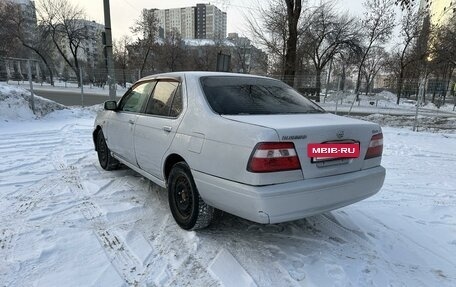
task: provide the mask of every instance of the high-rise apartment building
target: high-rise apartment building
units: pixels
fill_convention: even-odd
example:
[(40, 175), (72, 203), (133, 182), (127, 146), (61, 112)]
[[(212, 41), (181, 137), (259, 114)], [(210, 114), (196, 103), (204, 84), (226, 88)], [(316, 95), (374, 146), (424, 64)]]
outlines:
[(171, 31), (176, 31), (185, 39), (222, 39), (226, 37), (226, 24), (227, 20), (226, 16), (226, 12), (223, 12), (215, 6), (210, 4), (197, 4), (196, 6), (179, 8), (165, 9), (153, 9), (159, 25), (159, 36), (165, 38)]
[(222, 39), (226, 37), (226, 22), (227, 24), (226, 12), (223, 12), (215, 6), (208, 4), (197, 4), (196, 9), (196, 14), (197, 18), (196, 25), (196, 38), (201, 39)]
[(154, 9), (155, 16), (157, 19), (158, 24), (160, 33), (159, 34), (160, 37), (164, 37), (173, 31), (177, 31), (184, 39), (190, 38), (194, 38), (195, 20), (194, 14), (195, 8), (193, 7), (186, 7), (184, 8), (162, 9)]
[(94, 21), (85, 20), (81, 19), (82, 20), (78, 20), (80, 24), (86, 28), (87, 37), (83, 43), (84, 54), (83, 58), (92, 68), (96, 66), (98, 61), (104, 58), (103, 52), (102, 33), (106, 30), (103, 24), (98, 23)]
[(21, 17), (23, 18), (24, 22), (22, 28), (22, 32), (26, 41), (27, 41), (33, 38), (35, 31), (36, 33), (37, 23), (37, 19), (35, 5), (33, 1), (29, 0), (7, 0), (10, 2), (19, 6), (20, 8)]

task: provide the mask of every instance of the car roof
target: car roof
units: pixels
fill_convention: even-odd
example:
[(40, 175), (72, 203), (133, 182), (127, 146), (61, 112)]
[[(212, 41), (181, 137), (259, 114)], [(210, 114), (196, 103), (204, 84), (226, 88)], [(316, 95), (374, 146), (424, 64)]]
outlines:
[(145, 81), (155, 79), (174, 79), (179, 80), (187, 76), (198, 78), (209, 76), (225, 76), (234, 77), (232, 76), (241, 77), (253, 77), (257, 78), (272, 79), (267, 77), (249, 74), (248, 74), (221, 72), (196, 71), (184, 71), (182, 72), (177, 72), (163, 73), (151, 75), (142, 78), (137, 82), (141, 81)]

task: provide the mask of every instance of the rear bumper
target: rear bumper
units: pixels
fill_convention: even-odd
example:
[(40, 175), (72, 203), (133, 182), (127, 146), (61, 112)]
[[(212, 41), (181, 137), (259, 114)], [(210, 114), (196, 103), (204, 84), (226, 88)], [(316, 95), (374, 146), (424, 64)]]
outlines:
[(251, 186), (216, 177), (196, 171), (192, 171), (198, 189), (201, 196), (206, 203), (217, 208), (246, 219), (260, 223), (276, 223), (294, 220), (342, 207), (372, 196), (379, 191), (383, 184), (386, 172), (383, 167), (379, 166), (370, 169), (328, 177), (304, 180), (274, 185), (260, 186)]

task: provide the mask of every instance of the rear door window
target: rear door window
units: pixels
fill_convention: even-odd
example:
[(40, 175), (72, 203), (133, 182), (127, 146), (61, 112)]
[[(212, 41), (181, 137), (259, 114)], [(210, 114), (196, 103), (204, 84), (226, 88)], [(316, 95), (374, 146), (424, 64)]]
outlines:
[(202, 77), (201, 82), (206, 99), (213, 110), (217, 113), (227, 115), (247, 115), (270, 114), (318, 113), (324, 112), (324, 110), (309, 100), (287, 85), (278, 80), (248, 77), (224, 76)]
[(180, 86), (179, 82), (175, 81), (160, 80), (157, 84), (149, 101), (146, 108), (146, 112), (147, 114), (163, 116), (177, 117), (182, 110), (182, 96), (179, 87)]

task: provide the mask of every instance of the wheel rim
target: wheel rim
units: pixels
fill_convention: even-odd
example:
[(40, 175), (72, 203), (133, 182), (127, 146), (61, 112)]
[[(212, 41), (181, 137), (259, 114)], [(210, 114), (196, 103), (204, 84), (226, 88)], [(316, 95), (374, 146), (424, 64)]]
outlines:
[(184, 176), (180, 175), (176, 180), (173, 191), (174, 203), (176, 207), (177, 211), (182, 218), (187, 219), (191, 216), (193, 208), (193, 191), (190, 183), (188, 179)]
[(100, 136), (98, 140), (99, 141), (98, 148), (98, 154), (99, 160), (102, 165), (102, 166), (106, 166), (108, 154), (107, 156), (107, 147), (104, 140), (102, 136)]

